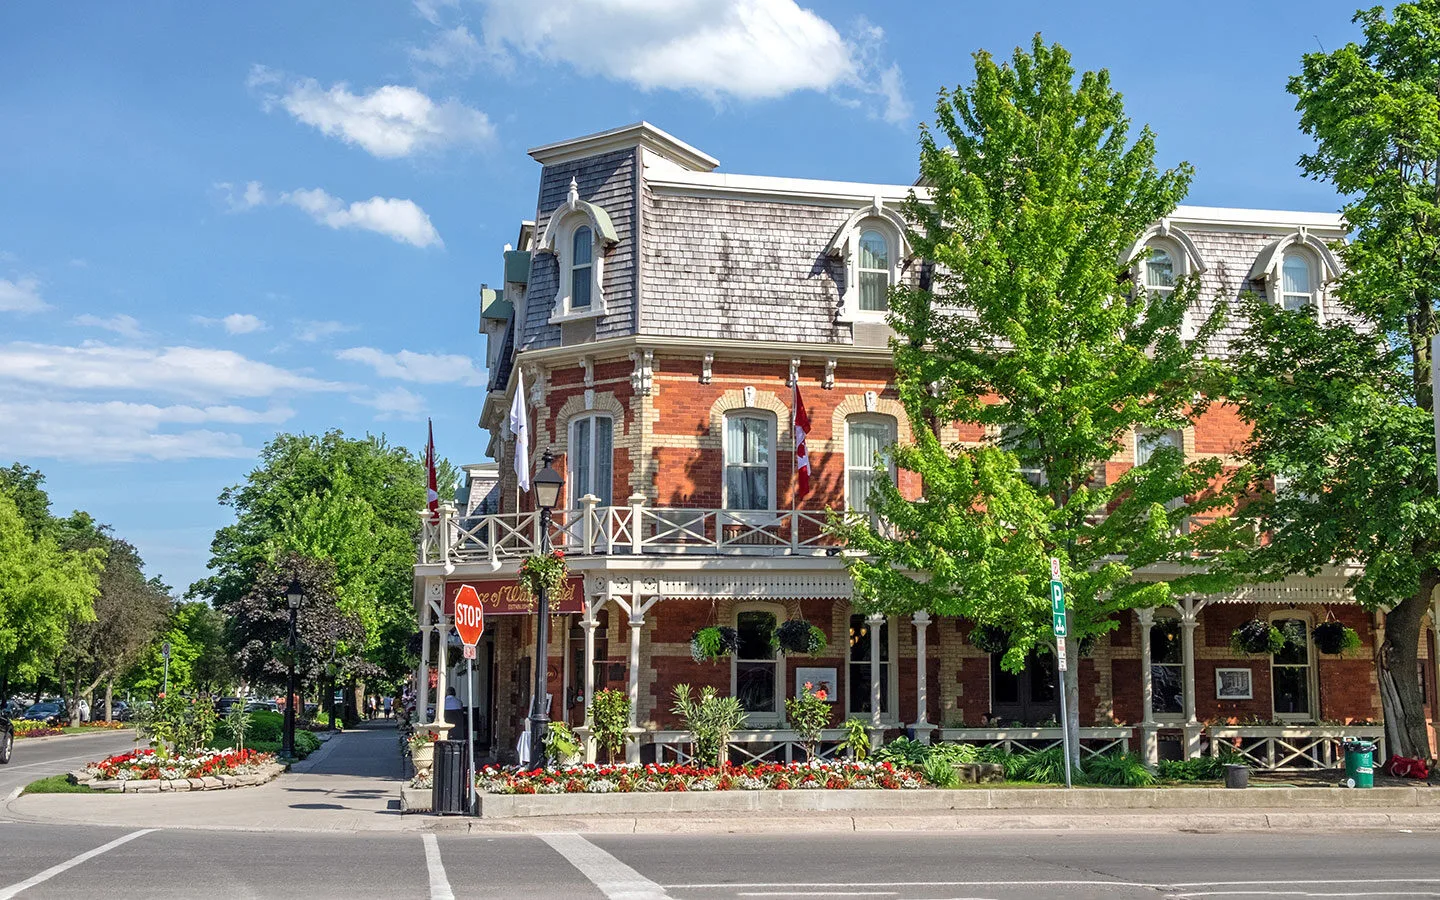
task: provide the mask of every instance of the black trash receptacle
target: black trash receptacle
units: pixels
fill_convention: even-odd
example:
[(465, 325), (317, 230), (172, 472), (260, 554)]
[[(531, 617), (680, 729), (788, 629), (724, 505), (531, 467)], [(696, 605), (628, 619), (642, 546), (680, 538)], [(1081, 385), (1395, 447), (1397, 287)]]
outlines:
[(1238, 789), (1248, 788), (1249, 767), (1241, 764), (1225, 764), (1225, 788)]
[(468, 806), (466, 742), (462, 741), (444, 740), (435, 742), (432, 775), (432, 808), (434, 813), (440, 815), (462, 815), (468, 813)]

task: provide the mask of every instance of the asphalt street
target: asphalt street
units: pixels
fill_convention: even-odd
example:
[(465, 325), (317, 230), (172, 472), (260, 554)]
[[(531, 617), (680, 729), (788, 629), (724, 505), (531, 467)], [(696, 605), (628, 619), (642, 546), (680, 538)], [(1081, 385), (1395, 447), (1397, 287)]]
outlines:
[(131, 728), (120, 731), (107, 730), (92, 734), (81, 734), (16, 740), (11, 762), (0, 766), (0, 800), (6, 798), (15, 790), (43, 777), (70, 770), (79, 766), (135, 747), (135, 733)]
[(695, 900), (748, 897), (1003, 898), (1099, 898), (1396, 897), (1440, 897), (1440, 836), (1430, 834), (1077, 834), (1010, 833), (991, 836), (928, 833), (675, 836), (346, 834), (138, 829), (0, 823), (0, 900), (39, 898), (432, 898)]

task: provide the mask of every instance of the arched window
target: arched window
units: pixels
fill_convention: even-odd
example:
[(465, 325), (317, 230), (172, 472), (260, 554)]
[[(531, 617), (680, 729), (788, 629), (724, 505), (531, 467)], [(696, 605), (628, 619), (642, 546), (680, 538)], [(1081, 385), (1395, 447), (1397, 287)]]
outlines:
[(1154, 292), (1171, 293), (1175, 286), (1177, 274), (1177, 260), (1168, 246), (1160, 244), (1151, 244), (1149, 257), (1145, 260), (1145, 286), (1148, 291)]
[(571, 289), (569, 306), (571, 311), (589, 310), (591, 303), (591, 287), (593, 252), (593, 235), (589, 226), (583, 225), (575, 229), (572, 239), (572, 253), (570, 259), (570, 283)]
[(569, 467), (570, 506), (578, 509), (580, 498), (592, 494), (599, 498), (601, 507), (612, 505), (613, 467), (613, 418), (605, 415), (589, 415), (572, 420), (569, 427), (568, 461)]
[(1001, 427), (999, 445), (1004, 449), (1016, 454), (1019, 459), (1019, 472), (1030, 484), (1038, 489), (1044, 487), (1048, 481), (1045, 470), (1037, 457), (1039, 442), (1038, 438), (1030, 436), (1024, 429), (1016, 425), (1006, 425)]
[(859, 310), (867, 312), (885, 312), (888, 308), (888, 291), (891, 285), (892, 269), (890, 249), (885, 235), (877, 229), (869, 228), (862, 232), (858, 246)]
[(724, 508), (728, 510), (774, 510), (775, 471), (774, 464), (775, 420), (772, 414), (742, 413), (726, 415), (724, 447)]
[(1314, 266), (1308, 254), (1298, 250), (1290, 250), (1285, 253), (1281, 269), (1281, 305), (1288, 310), (1295, 311), (1308, 307), (1317, 306), (1315, 299), (1315, 289)]
[(862, 415), (849, 417), (846, 422), (846, 508), (861, 512), (869, 512), (870, 496), (876, 481), (876, 464), (882, 461), (890, 471), (892, 484), (896, 475), (894, 462), (888, 451), (896, 442), (896, 420), (891, 416)]
[(782, 688), (781, 663), (772, 638), (779, 621), (777, 608), (764, 606), (739, 609), (736, 615), (737, 646), (732, 658), (732, 695), (737, 698), (753, 724), (774, 724), (780, 720), (780, 699)]

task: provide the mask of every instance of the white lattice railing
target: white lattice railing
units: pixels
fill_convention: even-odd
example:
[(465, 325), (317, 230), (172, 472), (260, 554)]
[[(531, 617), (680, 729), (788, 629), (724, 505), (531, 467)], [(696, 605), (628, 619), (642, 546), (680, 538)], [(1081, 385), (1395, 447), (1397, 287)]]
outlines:
[[(804, 745), (796, 731), (783, 729), (750, 729), (733, 733), (728, 746), (730, 762), (738, 764), (764, 763), (786, 763), (806, 760)], [(640, 743), (654, 745), (656, 763), (689, 763), (692, 759), (692, 735), (685, 731), (663, 730), (648, 732), (640, 737)], [(824, 759), (834, 758), (846, 733), (840, 729), (828, 729), (821, 732), (821, 740), (817, 746), (817, 758)]]
[(1229, 747), (1248, 765), (1261, 770), (1305, 770), (1337, 768), (1343, 765), (1343, 742), (1345, 738), (1358, 738), (1374, 742), (1377, 746), (1375, 761), (1377, 766), (1385, 761), (1383, 726), (1212, 726), (1208, 728), (1211, 755), (1219, 755), (1223, 747)]
[[(1062, 729), (1058, 727), (1019, 727), (998, 729), (986, 728), (941, 728), (941, 739), (945, 741), (997, 747), (1012, 753), (1031, 753), (1044, 751), (1061, 745), (1063, 741)], [(1081, 727), (1080, 732), (1081, 753), (1085, 757), (1129, 751), (1132, 729), (1124, 727)]]
[[(828, 531), (831, 513), (827, 510), (802, 510), (750, 511), (673, 507), (648, 507), (640, 500), (624, 506), (601, 506), (590, 496), (577, 509), (553, 511), (549, 528), (550, 545), (571, 555), (665, 554), (750, 555), (833, 555), (841, 551), (839, 543)], [(497, 561), (534, 555), (541, 545), (541, 517), (538, 511), (461, 517), (449, 506), (442, 507), (438, 523), (423, 512), (419, 556), (421, 563)]]

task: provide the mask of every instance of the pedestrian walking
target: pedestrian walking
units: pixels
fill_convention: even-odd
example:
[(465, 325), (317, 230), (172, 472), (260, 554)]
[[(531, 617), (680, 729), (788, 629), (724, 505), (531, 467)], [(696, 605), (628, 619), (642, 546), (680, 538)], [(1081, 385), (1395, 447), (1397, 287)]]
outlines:
[(88, 704), (84, 698), (81, 698), (78, 704), (77, 709), (79, 721), (83, 724), (89, 721), (90, 717), (90, 709)]
[(368, 699), (368, 714), (367, 718), (373, 720), (376, 716), (378, 702), (376, 695), (370, 695)]
[(383, 712), (384, 718), (389, 719), (392, 717), (392, 711), (393, 699), (391, 695), (386, 695), (383, 700)]

